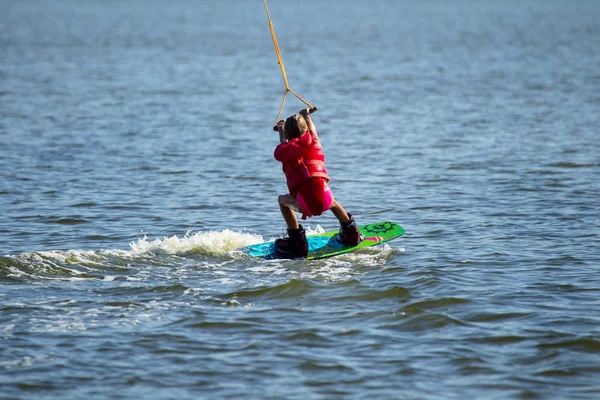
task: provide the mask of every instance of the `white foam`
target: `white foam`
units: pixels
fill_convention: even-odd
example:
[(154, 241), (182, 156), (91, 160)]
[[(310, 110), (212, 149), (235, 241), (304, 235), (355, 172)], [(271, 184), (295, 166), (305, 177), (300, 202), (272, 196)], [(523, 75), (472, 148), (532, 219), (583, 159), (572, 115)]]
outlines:
[(307, 237), (308, 235), (321, 234), (326, 232), (324, 228), (322, 228), (318, 223), (317, 225), (314, 229), (310, 226), (303, 226), (306, 232)]
[(164, 254), (173, 255), (191, 253), (213, 255), (224, 255), (233, 250), (249, 245), (263, 242), (262, 236), (244, 232), (237, 232), (227, 229), (223, 231), (213, 231), (192, 233), (188, 231), (182, 239), (175, 235), (170, 237), (164, 237), (149, 241), (146, 236), (135, 242), (130, 242), (131, 252), (133, 255), (154, 254)]
[(7, 339), (13, 335), (14, 329), (16, 325), (14, 324), (8, 324), (2, 328), (0, 332), (2, 332), (2, 337), (5, 339)]
[[(72, 250), (67, 251), (52, 251), (30, 252), (23, 253), (17, 256), (13, 256), (14, 259), (23, 262), (36, 266), (39, 272), (52, 272), (51, 269), (64, 271), (74, 275), (82, 275), (87, 272), (67, 267), (70, 264), (77, 265), (78, 267), (87, 271), (94, 271), (96, 268), (105, 266), (102, 262), (105, 258), (96, 251)], [(22, 275), (24, 271), (19, 271)]]

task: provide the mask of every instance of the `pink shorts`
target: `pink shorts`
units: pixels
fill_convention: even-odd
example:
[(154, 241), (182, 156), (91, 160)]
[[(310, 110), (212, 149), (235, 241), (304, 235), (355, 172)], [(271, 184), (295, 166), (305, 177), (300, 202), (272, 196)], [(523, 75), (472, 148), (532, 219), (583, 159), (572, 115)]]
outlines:
[(317, 179), (299, 188), (298, 192), (296, 196), (296, 200), (303, 214), (302, 218), (317, 216), (330, 209), (333, 202), (333, 196), (329, 187), (323, 179)]

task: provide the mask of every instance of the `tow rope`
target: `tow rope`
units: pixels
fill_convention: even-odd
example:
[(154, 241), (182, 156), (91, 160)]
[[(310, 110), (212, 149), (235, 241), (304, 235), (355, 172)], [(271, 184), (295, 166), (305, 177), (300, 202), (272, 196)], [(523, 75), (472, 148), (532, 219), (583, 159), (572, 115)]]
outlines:
[(269, 26), (273, 41), (278, 61), (281, 71), (286, 89), (283, 98), (275, 123), (277, 124), (284, 106), (287, 94), (290, 92), (311, 109), (315, 108), (290, 88), (288, 82), (284, 65), (283, 61), (277, 40), (273, 26), (268, 9), (266, 0), (264, 0), (264, 5), (269, 22)]

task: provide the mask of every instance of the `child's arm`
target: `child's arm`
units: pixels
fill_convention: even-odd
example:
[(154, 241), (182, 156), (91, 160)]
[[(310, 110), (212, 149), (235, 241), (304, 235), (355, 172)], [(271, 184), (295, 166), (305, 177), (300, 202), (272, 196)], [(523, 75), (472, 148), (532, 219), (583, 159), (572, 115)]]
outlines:
[(288, 141), (285, 134), (284, 128), (285, 120), (281, 120), (277, 123), (276, 127), (279, 133), (279, 139), (281, 144), (285, 143), (289, 142)]
[(320, 144), (320, 141), (318, 136), (317, 133), (316, 127), (309, 114), (315, 111), (316, 111), (316, 107), (312, 109), (307, 108), (300, 111), (300, 113), (305, 119), (307, 123), (309, 129), (313, 137), (313, 140)]

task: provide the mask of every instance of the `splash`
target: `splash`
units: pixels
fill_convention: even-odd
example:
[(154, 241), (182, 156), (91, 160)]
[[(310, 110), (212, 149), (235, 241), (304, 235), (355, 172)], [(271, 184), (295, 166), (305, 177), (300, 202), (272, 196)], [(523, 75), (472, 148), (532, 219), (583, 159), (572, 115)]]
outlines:
[[(80, 250), (74, 250), (60, 251), (28, 252), (16, 255), (0, 257), (0, 280), (4, 279), (35, 278), (67, 280), (75, 281), (88, 279), (96, 274), (98, 270), (111, 267), (106, 265), (106, 257), (111, 255), (111, 253), (94, 251)], [(113, 254), (117, 254), (119, 252), (114, 250)]]
[(196, 254), (220, 256), (224, 255), (238, 248), (263, 242), (262, 236), (244, 232), (237, 232), (227, 229), (223, 231), (213, 231), (192, 233), (188, 232), (181, 238), (175, 235), (170, 237), (164, 237), (149, 241), (146, 236), (130, 243), (131, 251), (131, 255), (158, 254), (178, 255), (183, 254)]
[(323, 228), (318, 224), (317, 224), (315, 228), (311, 228), (313, 227), (309, 226), (310, 225), (304, 226), (306, 233), (307, 236), (312, 235), (325, 233), (327, 231)]
[(192, 233), (188, 232), (181, 238), (177, 236), (158, 238), (149, 242), (146, 236), (130, 243), (131, 250), (79, 250), (28, 252), (13, 256), (0, 257), (0, 281), (16, 279), (53, 279), (77, 281), (91, 279), (101, 279), (105, 281), (113, 281), (122, 275), (126, 280), (140, 279), (129, 275), (131, 266), (139, 262), (143, 265), (171, 265), (175, 262), (173, 258), (155, 257), (162, 255), (172, 256), (201, 255), (219, 257), (224, 256), (241, 247), (262, 242), (262, 236), (243, 232), (236, 232), (229, 230)]

